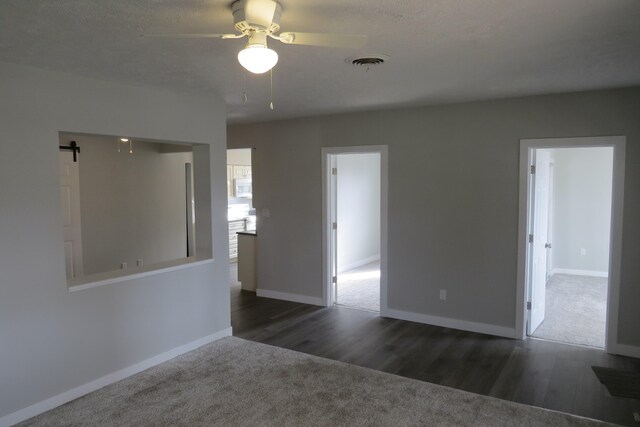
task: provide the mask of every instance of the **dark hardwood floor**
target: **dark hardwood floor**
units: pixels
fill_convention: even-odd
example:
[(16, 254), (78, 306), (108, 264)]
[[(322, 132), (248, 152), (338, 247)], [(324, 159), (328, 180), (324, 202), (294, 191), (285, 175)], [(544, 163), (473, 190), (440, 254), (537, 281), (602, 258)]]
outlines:
[(231, 286), (231, 315), (234, 336), (408, 377), (494, 397), (630, 426), (640, 426), (640, 422), (634, 421), (634, 412), (640, 413), (640, 400), (614, 397), (601, 385), (590, 367), (601, 366), (640, 372), (640, 359), (608, 355), (602, 350), (532, 339), (521, 341), (379, 317), (374, 313), (337, 306), (328, 308), (258, 297), (254, 293), (244, 291), (234, 282)]

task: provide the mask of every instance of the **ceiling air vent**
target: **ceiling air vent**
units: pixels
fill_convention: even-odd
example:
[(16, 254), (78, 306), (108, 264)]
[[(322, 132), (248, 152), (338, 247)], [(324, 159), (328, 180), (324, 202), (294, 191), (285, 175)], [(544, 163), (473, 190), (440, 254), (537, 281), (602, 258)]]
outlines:
[(374, 55), (366, 55), (346, 58), (346, 62), (355, 66), (364, 67), (368, 69), (374, 66), (380, 65), (388, 61), (389, 57), (385, 55), (376, 54)]

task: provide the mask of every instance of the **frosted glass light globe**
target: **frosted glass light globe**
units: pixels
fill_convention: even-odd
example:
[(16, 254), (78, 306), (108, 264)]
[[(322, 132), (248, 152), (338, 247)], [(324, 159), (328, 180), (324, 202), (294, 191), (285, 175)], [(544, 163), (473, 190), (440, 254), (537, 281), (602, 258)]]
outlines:
[(266, 72), (273, 68), (277, 64), (278, 58), (277, 52), (259, 44), (252, 44), (238, 53), (238, 59), (241, 65), (250, 72), (257, 74), (261, 74)]

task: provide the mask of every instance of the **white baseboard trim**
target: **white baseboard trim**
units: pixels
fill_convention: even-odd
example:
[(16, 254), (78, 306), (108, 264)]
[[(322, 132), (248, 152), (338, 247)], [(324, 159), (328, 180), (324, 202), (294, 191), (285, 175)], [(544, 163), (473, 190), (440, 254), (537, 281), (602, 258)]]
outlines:
[(613, 349), (609, 348), (607, 349), (608, 353), (632, 357), (636, 358), (640, 358), (640, 346), (635, 346), (623, 344), (615, 344)]
[(255, 294), (259, 297), (262, 297), (283, 300), (307, 304), (315, 305), (324, 306), (323, 302), (321, 297), (314, 297), (303, 295), (269, 290), (261, 289), (257, 289)]
[(362, 266), (380, 260), (380, 256), (378, 253), (377, 255), (371, 256), (351, 263), (340, 267), (338, 271), (338, 273), (342, 273)]
[(159, 364), (165, 362), (178, 356), (224, 337), (232, 335), (232, 328), (229, 327), (211, 335), (204, 337), (145, 360), (92, 381), (17, 411), (0, 418), (0, 427), (7, 427), (16, 424), (54, 408), (111, 384)]
[(607, 271), (599, 271), (585, 270), (571, 269), (555, 268), (552, 270), (552, 274), (560, 274), (577, 275), (584, 276), (601, 277), (605, 278), (609, 276)]
[(517, 338), (515, 328), (511, 328), (495, 325), (462, 320), (430, 315), (387, 308), (381, 314), (381, 316), (427, 324), (437, 326), (451, 328), (460, 330), (480, 333), (509, 338)]

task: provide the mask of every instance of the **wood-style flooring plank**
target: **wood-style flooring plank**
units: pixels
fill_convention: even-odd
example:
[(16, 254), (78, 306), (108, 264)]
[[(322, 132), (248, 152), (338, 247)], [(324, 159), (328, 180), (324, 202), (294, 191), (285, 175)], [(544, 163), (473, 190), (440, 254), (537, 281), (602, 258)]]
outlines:
[(392, 319), (381, 318), (375, 313), (337, 306), (327, 308), (257, 297), (251, 292), (242, 291), (235, 283), (231, 288), (231, 313), (234, 336), (314, 355), (503, 399), (566, 412), (628, 426), (640, 426), (633, 418), (633, 413), (640, 410), (640, 400), (612, 397), (593, 374), (592, 365), (640, 371), (640, 359), (609, 355), (599, 349), (576, 346), (534, 339), (521, 341)]

